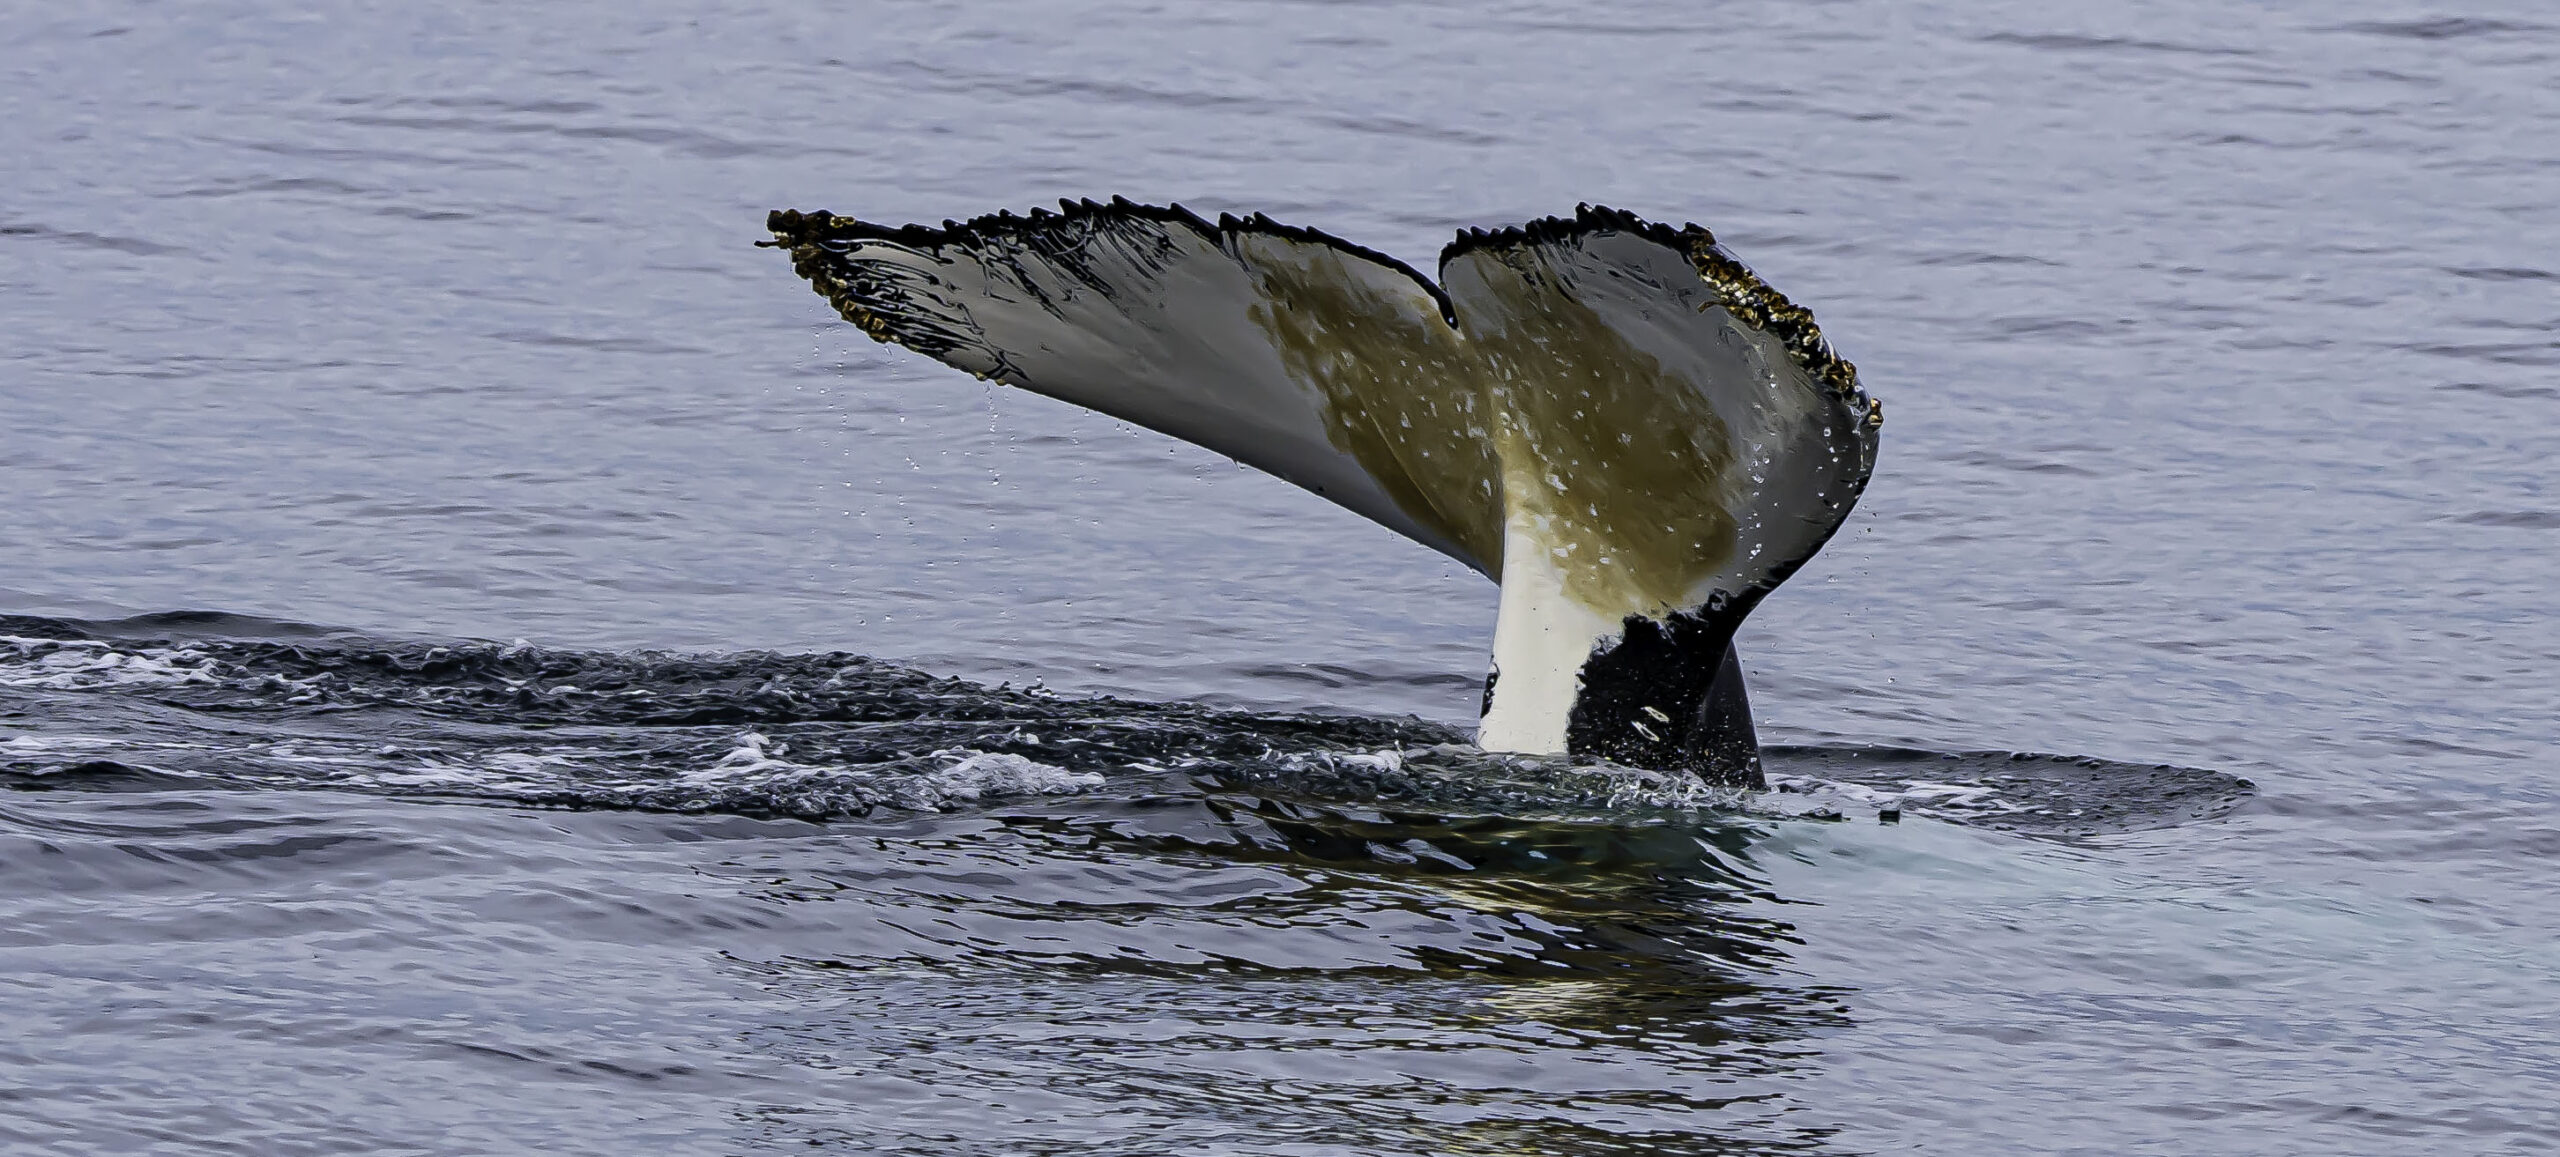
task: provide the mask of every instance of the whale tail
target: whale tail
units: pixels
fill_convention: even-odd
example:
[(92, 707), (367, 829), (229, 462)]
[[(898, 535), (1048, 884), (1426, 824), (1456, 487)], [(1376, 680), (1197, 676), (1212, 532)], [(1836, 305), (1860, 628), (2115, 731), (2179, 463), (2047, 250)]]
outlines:
[(1261, 216), (1217, 219), (1119, 200), (927, 226), (886, 227), (823, 212), (775, 211), (767, 225), (802, 277), (863, 332), (991, 380), (1083, 406), (1209, 448), (1319, 494), (1496, 579), (1502, 590), (1479, 741), (1487, 750), (1572, 754), (1756, 785), (1759, 759), (1732, 634), (1753, 607), (1824, 544), (1852, 509), (1873, 467), (1881, 414), (1807, 313), (1760, 280), (1696, 225), (1675, 229), (1595, 206), (1512, 229), (1464, 232), (1441, 253), (1437, 283), (1389, 256)]

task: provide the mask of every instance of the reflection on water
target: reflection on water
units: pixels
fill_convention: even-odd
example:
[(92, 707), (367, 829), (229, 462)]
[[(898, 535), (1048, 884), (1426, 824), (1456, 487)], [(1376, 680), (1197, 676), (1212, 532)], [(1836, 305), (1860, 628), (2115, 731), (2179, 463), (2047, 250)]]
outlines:
[(1212, 800), (1114, 808), (1068, 817), (1011, 814), (949, 832), (880, 839), (849, 862), (768, 877), (761, 862), (722, 865), (797, 903), (826, 905), (845, 947), (825, 957), (758, 958), (742, 967), (801, 1013), (750, 1034), (755, 1046), (860, 1089), (861, 1121), (805, 1106), (760, 1109), (767, 1138), (832, 1138), (921, 1151), (942, 1136), (992, 1148), (1055, 1142), (1063, 1121), (1088, 1145), (1506, 1153), (1694, 1151), (1705, 1128), (1740, 1152), (1799, 1151), (1824, 1132), (1785, 1097), (1785, 1078), (1812, 1055), (1806, 1035), (1846, 1023), (1851, 993), (1783, 975), (1789, 929), (1749, 871), (1739, 831), (1432, 823), (1265, 802)]

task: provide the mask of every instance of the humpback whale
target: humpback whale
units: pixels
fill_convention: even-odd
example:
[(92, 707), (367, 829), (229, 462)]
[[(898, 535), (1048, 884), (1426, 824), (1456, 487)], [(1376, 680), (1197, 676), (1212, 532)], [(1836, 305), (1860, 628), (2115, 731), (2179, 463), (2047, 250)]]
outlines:
[(1463, 231), (1440, 255), (1436, 280), (1393, 258), (1309, 228), (1114, 200), (926, 225), (885, 226), (826, 212), (773, 211), (763, 245), (788, 251), (796, 272), (862, 332), (992, 381), (1066, 401), (1217, 451), (1331, 500), (1495, 579), (1501, 592), (1477, 742), (1488, 751), (1565, 755), (1696, 774), (1714, 783), (1761, 787), (1759, 754), (1733, 635), (1747, 614), (1829, 539), (1853, 508), (1873, 469), (1882, 413), (1806, 311), (1769, 286), (1696, 225), (1674, 228), (1600, 206), (1511, 228)]

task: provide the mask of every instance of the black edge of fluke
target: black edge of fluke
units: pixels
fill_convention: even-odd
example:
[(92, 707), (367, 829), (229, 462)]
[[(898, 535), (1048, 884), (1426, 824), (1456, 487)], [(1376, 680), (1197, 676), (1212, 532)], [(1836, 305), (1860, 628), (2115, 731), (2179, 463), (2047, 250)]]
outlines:
[[(1139, 220), (1182, 226), (1231, 251), (1233, 237), (1253, 233), (1326, 247), (1400, 271), (1434, 299), (1448, 325), (1460, 324), (1453, 303), (1439, 283), (1399, 258), (1316, 229), (1284, 224), (1258, 212), (1242, 219), (1223, 212), (1214, 223), (1178, 204), (1156, 206), (1114, 196), (1109, 203), (1061, 199), (1057, 213), (1035, 208), (1023, 215), (1002, 211), (936, 227), (918, 225), (886, 226), (825, 211), (772, 210), (766, 224), (773, 237), (757, 245), (792, 250), (796, 270), (836, 304), (847, 319), (886, 341), (866, 312), (837, 299), (820, 278), (824, 243), (879, 240), (924, 250), (967, 245), (994, 239), (1025, 240), (1034, 231), (1084, 219)], [(1571, 218), (1549, 217), (1491, 230), (1472, 228), (1461, 231), (1439, 256), (1438, 268), (1469, 252), (1533, 244), (1569, 243), (1597, 233), (1629, 233), (1684, 255), (1724, 309), (1742, 323), (1776, 337), (1811, 377), (1829, 387), (1872, 428), (1881, 425), (1881, 406), (1861, 389), (1854, 364), (1836, 355), (1810, 310), (1796, 304), (1724, 249), (1707, 228), (1692, 223), (1676, 228), (1612, 207), (1581, 203)]]
[[(1400, 271), (1435, 300), (1447, 324), (1459, 325), (1453, 302), (1435, 279), (1393, 256), (1313, 228), (1284, 224), (1258, 212), (1243, 218), (1224, 213), (1213, 223), (1179, 204), (1157, 206), (1114, 196), (1109, 203), (1062, 199), (1056, 212), (1035, 208), (1022, 216), (1004, 210), (936, 227), (915, 224), (887, 226), (825, 211), (772, 210), (766, 222), (773, 238), (757, 245), (792, 250), (796, 269), (808, 278), (818, 254), (802, 250), (828, 242), (885, 241), (921, 250), (967, 245), (994, 239), (1023, 240), (1033, 231), (1083, 219), (1138, 220), (1185, 227), (1224, 248), (1237, 235), (1258, 234), (1322, 246)], [(1439, 269), (1468, 252), (1530, 244), (1565, 243), (1598, 233), (1630, 233), (1684, 255), (1728, 312), (1746, 324), (1777, 337), (1810, 375), (1862, 410), (1869, 425), (1881, 425), (1881, 407), (1860, 389), (1854, 365), (1836, 355), (1809, 310), (1797, 305), (1721, 247), (1710, 230), (1693, 223), (1676, 228), (1622, 210), (1583, 202), (1571, 218), (1549, 217), (1492, 230), (1467, 228), (1441, 251)], [(849, 312), (846, 319), (870, 329), (862, 317)]]
[(1548, 217), (1513, 226), (1491, 229), (1473, 228), (1465, 230), (1442, 251), (1438, 264), (1444, 269), (1451, 260), (1475, 250), (1508, 247), (1526, 243), (1549, 243), (1575, 240), (1587, 234), (1603, 232), (1627, 232), (1675, 250), (1685, 250), (1693, 238), (1714, 246), (1714, 236), (1704, 227), (1691, 224), (1679, 229), (1647, 220), (1631, 212), (1585, 203), (1578, 205), (1573, 218)]
[(1108, 204), (1085, 200), (1061, 200), (1056, 212), (1036, 208), (1022, 215), (1001, 211), (958, 222), (947, 221), (940, 227), (917, 225), (888, 226), (822, 211), (774, 210), (768, 214), (767, 229), (775, 236), (756, 245), (793, 251), (796, 269), (802, 266), (801, 249), (830, 242), (883, 241), (918, 249), (966, 246), (995, 239), (1020, 241), (1034, 231), (1088, 219), (1145, 221), (1188, 228), (1210, 242), (1232, 250), (1232, 238), (1249, 233), (1331, 248), (1348, 256), (1386, 266), (1407, 276), (1435, 301), (1446, 324), (1459, 324), (1452, 301), (1437, 283), (1406, 262), (1385, 253), (1312, 228), (1284, 224), (1258, 212), (1243, 218), (1224, 213), (1213, 223), (1178, 203), (1161, 207), (1115, 196)]
[(1551, 217), (1493, 230), (1467, 229), (1441, 251), (1439, 269), (1466, 253), (1528, 245), (1568, 243), (1593, 234), (1628, 233), (1683, 254), (1718, 299), (1717, 303), (1743, 323), (1777, 338), (1808, 374), (1862, 412), (1869, 425), (1881, 425), (1881, 406), (1862, 392), (1854, 365), (1836, 355), (1810, 311), (1792, 302), (1722, 247), (1708, 228), (1691, 223), (1675, 229), (1623, 210), (1583, 202), (1571, 218)]

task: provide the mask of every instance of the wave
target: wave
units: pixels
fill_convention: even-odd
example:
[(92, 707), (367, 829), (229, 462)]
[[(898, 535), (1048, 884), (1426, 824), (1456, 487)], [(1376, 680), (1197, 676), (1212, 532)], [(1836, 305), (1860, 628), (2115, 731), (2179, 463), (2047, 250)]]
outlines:
[(2249, 782), (2220, 772), (2029, 753), (1932, 751), (1872, 746), (1773, 746), (1764, 750), (1773, 792), (1711, 787), (1683, 773), (1475, 750), (1460, 729), (1420, 719), (1256, 712), (979, 684), (850, 653), (577, 651), (516, 642), (387, 640), (303, 624), (193, 611), (104, 621), (0, 615), (0, 693), (16, 701), (0, 723), (0, 785), (21, 790), (326, 789), (543, 806), (731, 813), (833, 821), (898, 812), (958, 811), (1063, 797), (1280, 801), (1337, 811), (1626, 827), (1923, 817), (2069, 840), (2220, 817), (2252, 798)]

